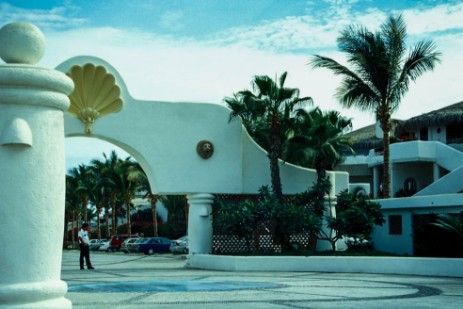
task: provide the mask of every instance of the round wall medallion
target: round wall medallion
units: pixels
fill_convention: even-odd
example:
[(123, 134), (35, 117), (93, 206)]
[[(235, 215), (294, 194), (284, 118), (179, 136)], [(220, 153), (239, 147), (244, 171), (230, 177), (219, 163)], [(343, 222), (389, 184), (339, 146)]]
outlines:
[(211, 157), (214, 151), (214, 147), (212, 143), (212, 142), (205, 140), (201, 140), (203, 141), (199, 141), (196, 148), (198, 155), (204, 159), (207, 159)]

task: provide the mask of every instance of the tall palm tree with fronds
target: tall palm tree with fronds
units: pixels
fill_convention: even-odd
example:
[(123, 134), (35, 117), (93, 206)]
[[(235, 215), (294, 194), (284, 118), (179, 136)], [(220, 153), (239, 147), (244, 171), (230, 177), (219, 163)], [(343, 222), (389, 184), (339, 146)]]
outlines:
[(163, 204), (168, 211), (168, 222), (177, 226), (184, 227), (187, 232), (188, 226), (188, 210), (189, 206), (185, 195), (167, 195), (162, 197)]
[[(107, 220), (108, 205), (109, 201), (105, 183), (103, 180), (102, 169), (96, 164), (92, 164), (90, 167), (90, 174), (89, 176), (92, 180), (93, 185), (89, 198), (90, 202), (94, 205), (96, 209), (97, 225), (97, 237), (101, 240), (101, 214), (103, 209)], [(93, 162), (98, 160), (96, 159), (91, 161)], [(109, 233), (106, 234), (109, 236)]]
[(140, 187), (140, 178), (143, 173), (138, 163), (135, 162), (128, 158), (126, 160), (122, 160), (117, 163), (110, 176), (113, 182), (115, 183), (117, 190), (121, 195), (122, 199), (127, 211), (127, 221), (128, 233), (129, 239), (131, 236), (131, 209), (132, 199), (134, 198), (137, 191)]
[(294, 118), (294, 124), (291, 129), (287, 131), (287, 138), (284, 149), (285, 159), (291, 162), (302, 166), (316, 169), (317, 173), (317, 180), (320, 181), (326, 178), (326, 171), (331, 170), (344, 159), (344, 152), (353, 152), (351, 142), (344, 134), (348, 132), (352, 127), (351, 119), (341, 116), (339, 112), (333, 111), (323, 112), (318, 107), (310, 111), (303, 109), (298, 109)]
[[(92, 169), (96, 169), (101, 176), (101, 178), (99, 182), (99, 186), (104, 187), (105, 194), (105, 198), (110, 205), (107, 205), (106, 214), (109, 212), (109, 208), (111, 208), (112, 226), (112, 233), (115, 234), (117, 233), (117, 205), (118, 189), (117, 184), (114, 180), (114, 170), (116, 166), (122, 159), (118, 157), (116, 152), (113, 150), (108, 157), (104, 152), (103, 154), (104, 160), (95, 159), (91, 161)], [(107, 229), (107, 235), (110, 236), (109, 229), (109, 221), (106, 215)]]
[(153, 221), (153, 235), (154, 237), (158, 237), (157, 207), (157, 202), (162, 200), (162, 196), (154, 193), (151, 189), (151, 187), (147, 176), (142, 169), (142, 173), (139, 176), (139, 180), (140, 190), (144, 192), (145, 192), (143, 198), (147, 198), (150, 200), (150, 204), (152, 213)]
[(77, 185), (74, 189), (74, 193), (80, 197), (81, 201), (81, 215), (79, 219), (83, 219), (86, 223), (88, 220), (88, 211), (89, 197), (91, 194), (93, 185), (94, 185), (91, 177), (90, 172), (89, 166), (82, 164), (69, 170), (68, 174), (75, 179)]
[(226, 97), (224, 101), (232, 111), (230, 115), (230, 121), (236, 117), (241, 117), (243, 124), (251, 135), (261, 146), (267, 150), (270, 163), (271, 181), (273, 192), (279, 201), (283, 202), (283, 195), (278, 160), (282, 153), (282, 147), (284, 131), (292, 115), (293, 110), (298, 106), (302, 106), (306, 104), (312, 103), (312, 99), (308, 97), (299, 98), (300, 89), (294, 88), (289, 88), (284, 86), (288, 72), (284, 72), (279, 78), (274, 80), (267, 76), (255, 76), (252, 81), (253, 92), (249, 90), (240, 91), (236, 93), (231, 97)]
[(342, 83), (337, 90), (336, 95), (342, 105), (349, 108), (354, 106), (362, 110), (374, 112), (383, 132), (384, 155), (383, 192), (385, 198), (390, 198), (390, 145), (391, 115), (399, 108), (402, 97), (408, 92), (410, 81), (414, 81), (426, 71), (432, 71), (440, 60), (440, 52), (436, 51), (435, 44), (430, 40), (419, 41), (407, 53), (406, 42), (407, 34), (405, 22), (401, 15), (396, 17), (391, 15), (381, 27), (380, 31), (372, 32), (362, 26), (349, 26), (343, 30), (337, 40), (339, 50), (345, 53), (347, 57), (347, 62), (351, 65), (352, 70), (330, 58), (318, 55), (314, 56), (311, 62), (313, 68), (328, 68), (335, 74), (343, 77)]
[(65, 239), (68, 240), (68, 223), (71, 222), (71, 242), (73, 246), (75, 242), (74, 227), (74, 222), (78, 221), (78, 215), (80, 211), (81, 198), (75, 193), (75, 191), (78, 185), (77, 183), (77, 179), (69, 175), (66, 175), (66, 183), (65, 206), (65, 231), (66, 235)]

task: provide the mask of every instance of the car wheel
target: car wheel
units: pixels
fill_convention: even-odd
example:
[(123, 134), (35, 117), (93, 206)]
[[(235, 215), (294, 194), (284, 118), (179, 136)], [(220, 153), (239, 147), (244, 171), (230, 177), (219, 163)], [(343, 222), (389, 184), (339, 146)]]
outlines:
[(110, 249), (108, 248), (107, 247), (106, 252), (110, 252)]
[(184, 248), (183, 251), (184, 254), (187, 254), (188, 252), (188, 248)]
[(154, 254), (154, 250), (153, 249), (149, 249), (147, 252), (149, 256), (150, 255)]

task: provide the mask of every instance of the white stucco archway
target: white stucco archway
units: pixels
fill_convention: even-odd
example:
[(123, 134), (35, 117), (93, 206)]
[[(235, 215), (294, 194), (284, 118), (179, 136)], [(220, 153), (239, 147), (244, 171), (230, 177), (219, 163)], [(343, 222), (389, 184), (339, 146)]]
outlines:
[[(230, 110), (224, 106), (216, 104), (192, 102), (173, 102), (145, 101), (134, 99), (130, 94), (122, 78), (116, 69), (102, 59), (89, 56), (79, 56), (68, 60), (57, 66), (57, 70), (67, 73), (75, 66), (83, 67), (88, 64), (104, 67), (107, 73), (113, 76), (120, 89), (120, 97), (124, 104), (121, 110), (98, 119), (93, 123), (91, 133), (86, 132), (86, 126), (80, 119), (68, 113), (65, 114), (65, 136), (90, 136), (110, 142), (127, 151), (138, 161), (146, 173), (153, 191), (159, 194), (187, 194), (190, 205), (189, 223), (190, 253), (210, 253), (212, 235), (210, 209), (214, 193), (245, 194), (255, 194), (261, 185), (271, 185), (270, 173), (267, 155), (249, 136), (239, 120), (229, 121)], [(280, 170), (284, 194), (294, 194), (305, 190), (316, 181), (316, 171), (281, 162)], [(329, 173), (333, 184), (332, 195), (348, 187), (348, 177), (346, 172)], [(214, 150), (213, 155), (207, 159), (202, 158), (196, 151), (198, 143), (205, 140), (212, 142)], [(207, 227), (197, 227), (202, 223)]]
[[(143, 101), (132, 98), (121, 76), (110, 64), (99, 58), (88, 56), (80, 56), (67, 60), (55, 68), (65, 73), (75, 65), (80, 66), (91, 63), (97, 66), (102, 66), (114, 77), (121, 90), (121, 95), (124, 105), (121, 111), (107, 115), (95, 121), (91, 136), (110, 142), (132, 154), (142, 166), (148, 175), (153, 191), (163, 194), (226, 193), (255, 193), (261, 185), (270, 184), (270, 174), (266, 152), (259, 147), (248, 135), (239, 120), (228, 122), (230, 110), (224, 106), (210, 103)], [(281, 175), (285, 193), (289, 194), (302, 192), (316, 180), (315, 171), (281, 162)], [(84, 123), (69, 114), (65, 114), (65, 136), (86, 136)], [(200, 157), (196, 152), (197, 143), (203, 140), (211, 141), (214, 146), (214, 154), (207, 160)], [(347, 188), (346, 173), (330, 173), (334, 183), (334, 192)]]

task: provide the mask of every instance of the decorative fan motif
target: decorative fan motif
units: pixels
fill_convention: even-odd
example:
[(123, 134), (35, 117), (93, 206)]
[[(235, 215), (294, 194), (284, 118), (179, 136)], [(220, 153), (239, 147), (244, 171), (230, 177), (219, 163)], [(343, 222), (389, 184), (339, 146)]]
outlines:
[(92, 125), (96, 119), (100, 118), (105, 115), (119, 111), (123, 107), (123, 102), (120, 97), (121, 93), (120, 89), (113, 75), (109, 74), (104, 67), (94, 65), (89, 63), (83, 66), (73, 66), (67, 74), (74, 82), (75, 86), (74, 90), (69, 97), (71, 102), (69, 113), (80, 119), (85, 125), (85, 134), (92, 134)]

